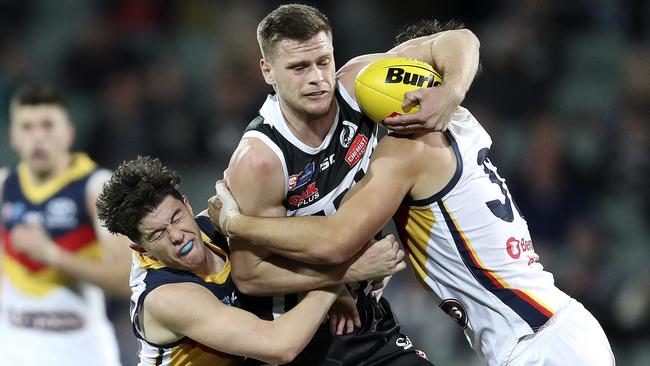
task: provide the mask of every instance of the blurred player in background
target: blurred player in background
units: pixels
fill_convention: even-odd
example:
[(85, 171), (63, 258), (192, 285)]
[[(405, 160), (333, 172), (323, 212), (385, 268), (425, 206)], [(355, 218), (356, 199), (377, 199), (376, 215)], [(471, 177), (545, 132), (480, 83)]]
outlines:
[[(331, 215), (335, 211), (346, 191), (362, 178), (366, 171), (377, 140), (378, 127), (361, 113), (354, 97), (354, 79), (359, 70), (373, 60), (390, 55), (418, 58), (432, 64), (445, 75), (446, 84), (442, 87), (416, 91), (411, 96), (420, 100), (422, 109), (406, 123), (397, 125), (386, 122), (397, 130), (412, 133), (444, 128), (469, 87), (478, 66), (478, 41), (469, 30), (457, 30), (429, 35), (403, 43), (386, 53), (361, 56), (352, 60), (337, 73), (334, 61), (331, 27), (326, 17), (314, 7), (293, 4), (280, 6), (265, 17), (258, 26), (257, 34), (262, 56), (260, 66), (265, 81), (274, 88), (275, 94), (269, 96), (260, 110), (260, 116), (251, 122), (229, 164), (226, 178), (243, 211), (248, 215), (281, 217), (288, 216)], [(352, 284), (352, 299), (350, 295), (340, 300), (339, 326), (351, 333), (332, 338), (326, 327), (321, 328), (312, 342), (295, 361), (295, 365), (412, 365), (429, 364), (405, 334), (400, 333), (400, 327), (387, 301), (382, 298), (377, 301), (370, 293), (370, 285), (366, 283)], [(234, 281), (243, 292), (253, 295), (284, 295), (271, 298), (243, 297), (244, 306), (265, 319), (272, 319), (295, 305), (302, 295), (297, 294), (314, 285), (314, 280), (304, 276), (277, 277), (269, 273), (274, 267), (303, 268), (307, 265), (293, 261), (312, 263), (312, 268), (322, 268), (340, 260), (328, 255), (329, 238), (322, 242), (308, 242), (311, 247), (322, 251), (317, 255), (289, 249), (278, 254), (240, 239), (231, 240)], [(361, 321), (355, 328), (350, 320), (360, 315)]]
[[(0, 310), (2, 306), (2, 280), (3, 262), (1, 257), (3, 250), (4, 244), (3, 235), (0, 235)], [(4, 181), (9, 173), (9, 168), (3, 166), (0, 170), (0, 183)], [(1, 201), (2, 193), (2, 184), (0, 184), (0, 210), (2, 206), (2, 199)], [(0, 214), (0, 225), (2, 221), (2, 216)]]
[(372, 245), (348, 265), (342, 266), (338, 281), (323, 290), (312, 291), (295, 307), (274, 321), (265, 321), (240, 308), (239, 293), (231, 281), (227, 241), (212, 226), (205, 210), (194, 217), (188, 198), (179, 194), (180, 177), (157, 159), (145, 157), (121, 164), (98, 198), (98, 215), (109, 231), (126, 235), (135, 243), (130, 245), (137, 253), (131, 279), (133, 308), (131, 314), (133, 325), (140, 342), (140, 365), (238, 365), (246, 362), (238, 355), (276, 364), (288, 363), (305, 347), (324, 318), (345, 282), (386, 276), (404, 268), (403, 255), (396, 242), (383, 240)]
[(12, 146), (19, 156), (20, 162), (0, 183), (2, 210), (2, 261), (0, 321), (0, 354), (4, 365), (119, 365), (119, 359), (114, 331), (105, 313), (104, 292), (121, 296), (129, 295), (128, 278), (131, 256), (124, 237), (110, 235), (97, 221), (95, 203), (103, 184), (110, 176), (110, 171), (99, 168), (86, 154), (70, 152), (74, 137), (74, 130), (61, 95), (50, 86), (42, 84), (28, 84), (20, 88), (13, 97), (10, 106), (10, 137)]
[(237, 206), (222, 180), (217, 184), (218, 196), (225, 204), (221, 211), (219, 201), (211, 198), (210, 213), (217, 225), (232, 238), (245, 240), (277, 252), (292, 251), (318, 255), (324, 251), (310, 244), (329, 240), (329, 251), (344, 260), (355, 252), (393, 217), (418, 279), (423, 286), (433, 292), (440, 307), (462, 327), (470, 344), (491, 365), (614, 365), (614, 359), (608, 340), (599, 323), (582, 305), (554, 286), (553, 275), (543, 270), (539, 257), (535, 252), (527, 225), (514, 203), (507, 186), (488, 157), (492, 142), (490, 136), (467, 109), (461, 107), (452, 116), (447, 131), (422, 134), (412, 138), (393, 134), (382, 139), (373, 155), (367, 175), (347, 194), (340, 208), (332, 216), (285, 219), (265, 219), (238, 215)]

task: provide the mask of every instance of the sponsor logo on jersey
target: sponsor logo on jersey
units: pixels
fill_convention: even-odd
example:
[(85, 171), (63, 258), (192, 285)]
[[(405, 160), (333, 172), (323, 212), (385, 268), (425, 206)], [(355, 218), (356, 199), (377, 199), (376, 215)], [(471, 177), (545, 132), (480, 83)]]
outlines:
[(340, 135), (340, 143), (344, 148), (348, 148), (350, 145), (357, 130), (357, 125), (356, 125), (351, 122), (344, 120), (342, 124), (343, 124), (343, 128)]
[(288, 187), (290, 191), (303, 186), (308, 182), (309, 182), (315, 170), (315, 162), (310, 162), (300, 173), (289, 176)]
[(39, 211), (27, 211), (22, 217), (22, 218), (19, 223), (30, 224), (38, 224), (43, 225), (44, 221), (43, 213)]
[(324, 171), (334, 164), (335, 160), (334, 159), (335, 154), (332, 154), (324, 160), (320, 165), (320, 170), (321, 172)]
[(51, 200), (46, 205), (44, 214), (45, 216), (45, 226), (49, 228), (72, 228), (78, 225), (77, 212), (77, 207), (75, 203), (71, 198), (65, 197), (60, 197)]
[(5, 202), (2, 206), (2, 221), (8, 224), (13, 224), (18, 221), (19, 223), (26, 211), (26, 206), (24, 203), (20, 202), (13, 203), (9, 202)]
[(72, 312), (61, 311), (57, 312), (53, 311), (36, 311), (32, 312), (18, 311), (10, 308), (8, 312), (9, 321), (16, 327), (22, 328), (33, 329), (42, 331), (63, 332), (67, 332), (77, 330), (83, 328), (85, 324), (84, 318), (79, 314)]
[(468, 317), (467, 312), (465, 308), (458, 300), (454, 299), (444, 299), (440, 305), (440, 308), (462, 327), (465, 328), (468, 322)]
[(531, 255), (527, 255), (528, 261), (527, 263), (528, 265), (529, 266), (535, 263), (538, 263), (540, 259), (538, 255), (534, 253)]
[(358, 134), (352, 143), (346, 154), (345, 160), (350, 167), (354, 166), (361, 158), (366, 150), (368, 143), (368, 138), (362, 134)]
[(307, 186), (307, 187), (300, 195), (296, 195), (289, 197), (288, 201), (292, 206), (300, 207), (306, 204), (313, 202), (319, 198), (319, 191), (317, 187), (315, 182), (313, 182)]
[(401, 347), (405, 350), (407, 350), (413, 347), (413, 345), (408, 336), (403, 336), (405, 337), (400, 337), (396, 339), (396, 343), (395, 341), (396, 346)]
[(514, 259), (519, 259), (522, 253), (530, 251), (534, 251), (533, 245), (530, 239), (526, 240), (523, 238), (519, 239), (513, 238), (515, 237), (510, 237), (506, 242), (506, 250), (509, 256)]
[(222, 299), (222, 303), (226, 305), (232, 306), (236, 306), (235, 305), (238, 299), (238, 297), (235, 291), (231, 291), (233, 292), (229, 295), (227, 295)]

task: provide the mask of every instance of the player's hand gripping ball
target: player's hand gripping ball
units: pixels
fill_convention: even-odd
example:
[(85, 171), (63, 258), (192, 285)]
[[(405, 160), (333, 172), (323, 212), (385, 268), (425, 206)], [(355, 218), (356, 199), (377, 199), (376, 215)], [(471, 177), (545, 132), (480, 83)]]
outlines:
[(405, 93), (414, 90), (425, 87), (432, 87), (440, 85), (443, 81), (441, 76), (431, 65), (419, 60), (401, 57), (381, 59), (370, 63), (360, 71), (355, 80), (355, 88), (357, 100), (363, 112), (374, 122), (379, 123), (389, 116), (408, 113), (416, 113), (419, 109), (419, 105), (412, 105), (402, 108)]

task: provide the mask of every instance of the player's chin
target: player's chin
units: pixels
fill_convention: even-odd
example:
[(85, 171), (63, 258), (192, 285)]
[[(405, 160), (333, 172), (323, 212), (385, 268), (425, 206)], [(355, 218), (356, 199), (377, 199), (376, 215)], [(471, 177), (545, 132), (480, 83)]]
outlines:
[(48, 158), (44, 157), (34, 158), (33, 157), (29, 159), (29, 165), (31, 169), (32, 170), (38, 175), (43, 175), (49, 173), (52, 169), (52, 164)]
[(314, 116), (323, 116), (327, 114), (331, 107), (332, 98), (324, 98), (319, 100), (308, 100), (305, 104), (305, 110), (309, 115)]

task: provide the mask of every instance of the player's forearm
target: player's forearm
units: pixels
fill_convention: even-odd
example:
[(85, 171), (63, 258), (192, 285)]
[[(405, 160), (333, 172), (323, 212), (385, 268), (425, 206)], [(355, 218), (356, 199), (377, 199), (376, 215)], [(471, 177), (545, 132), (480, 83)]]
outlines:
[(337, 297), (337, 292), (316, 290), (311, 292), (295, 307), (272, 322), (265, 323), (267, 330), (266, 344), (257, 344), (262, 349), (266, 349), (273, 350), (273, 357), (265, 359), (264, 361), (282, 364), (290, 362), (300, 353), (309, 342), (320, 325), (323, 321), (331, 305)]
[(81, 257), (81, 256), (56, 248), (54, 252), (49, 257), (48, 264), (60, 272), (78, 280), (88, 282), (101, 288), (109, 294), (117, 296), (126, 296), (130, 295), (129, 280), (128, 281), (129, 270), (128, 266), (124, 264), (120, 264), (109, 261), (97, 261)]
[(327, 265), (306, 265), (278, 255), (273, 255), (252, 266), (237, 265), (236, 258), (233, 262), (233, 280), (240, 291), (248, 295), (259, 296), (280, 295), (305, 292), (329, 286), (358, 281), (364, 278), (357, 278), (363, 275), (350, 268), (348, 263), (333, 266)]
[(228, 225), (228, 235), (232, 238), (245, 240), (257, 246), (263, 247), (272, 252), (291, 259), (305, 263), (320, 264), (329, 263), (322, 255), (322, 249), (329, 243), (322, 241), (321, 235), (327, 237), (327, 227), (319, 227), (323, 230), (313, 230), (319, 225), (308, 222), (296, 222), (296, 218), (261, 218), (241, 215), (233, 218)]
[(476, 74), (479, 64), (479, 51), (480, 43), (477, 37), (470, 31), (466, 29), (455, 30), (442, 32), (439, 37), (437, 37), (430, 42), (429, 47), (431, 58), (430, 63), (434, 65), (437, 69), (443, 75), (444, 81), (442, 86), (450, 89), (459, 99), (459, 103), (461, 102), (469, 88)]
[(440, 32), (432, 35), (412, 39), (401, 44), (390, 50), (390, 52), (405, 57), (420, 59), (430, 64), (443, 75), (444, 81), (442, 87), (449, 88), (460, 104), (471, 84), (478, 69), (479, 61), (479, 51), (480, 43), (478, 39), (470, 30), (463, 29)]
[(353, 226), (342, 224), (337, 221), (338, 217), (322, 217), (318, 216), (286, 218), (260, 218), (240, 215), (233, 218), (228, 225), (228, 234), (233, 238), (243, 239), (255, 245), (263, 247), (277, 254), (300, 262), (316, 264), (339, 264), (349, 259), (363, 247), (367, 239), (359, 230), (353, 230)]

